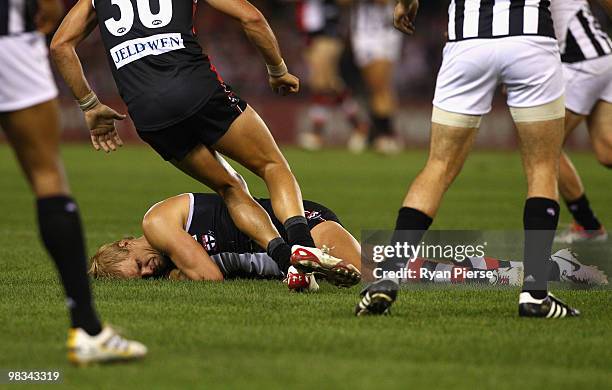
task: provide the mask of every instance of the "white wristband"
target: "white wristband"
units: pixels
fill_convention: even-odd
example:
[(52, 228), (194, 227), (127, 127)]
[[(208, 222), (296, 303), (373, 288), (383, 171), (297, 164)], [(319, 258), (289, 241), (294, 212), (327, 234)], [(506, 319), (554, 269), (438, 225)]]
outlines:
[(84, 112), (89, 110), (96, 106), (99, 102), (99, 101), (96, 95), (92, 90), (90, 93), (83, 98), (78, 100), (78, 102), (80, 109)]
[(266, 65), (267, 69), (269, 75), (273, 77), (281, 77), (288, 73), (288, 69), (284, 61), (285, 60), (281, 60), (281, 63), (277, 65)]

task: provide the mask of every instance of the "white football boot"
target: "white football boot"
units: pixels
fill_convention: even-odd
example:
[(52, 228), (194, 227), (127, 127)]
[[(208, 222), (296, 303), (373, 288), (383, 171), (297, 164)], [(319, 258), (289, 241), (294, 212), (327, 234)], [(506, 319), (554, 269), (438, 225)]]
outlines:
[(68, 360), (75, 365), (86, 365), (94, 363), (101, 363), (115, 361), (125, 361), (143, 358), (147, 352), (147, 347), (136, 341), (128, 340), (119, 335), (114, 329), (109, 326), (105, 326), (98, 335), (91, 336), (81, 328), (70, 328), (67, 342), (68, 352)]
[(292, 252), (290, 262), (296, 269), (302, 273), (307, 274), (313, 273), (321, 276), (329, 282), (339, 287), (349, 287), (359, 283), (361, 277), (361, 273), (354, 265), (345, 263), (345, 262), (329, 254), (329, 249), (323, 246), (323, 249), (294, 245), (291, 251)]
[(593, 231), (587, 231), (580, 225), (574, 221), (565, 229), (555, 234), (554, 243), (569, 244), (581, 242), (605, 242), (608, 238), (608, 234), (606, 230), (602, 225), (600, 229)]
[(569, 282), (579, 284), (600, 285), (604, 285), (608, 284), (608, 279), (606, 275), (603, 271), (599, 270), (597, 266), (590, 266), (582, 264), (577, 258), (576, 254), (569, 249), (562, 249), (551, 255), (551, 260), (555, 262), (559, 267), (560, 273), (560, 281), (565, 282)]

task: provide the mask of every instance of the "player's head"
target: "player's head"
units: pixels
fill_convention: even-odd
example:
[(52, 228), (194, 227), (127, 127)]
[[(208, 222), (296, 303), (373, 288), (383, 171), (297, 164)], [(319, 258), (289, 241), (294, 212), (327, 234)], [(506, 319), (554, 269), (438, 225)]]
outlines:
[(94, 277), (123, 278), (121, 279), (158, 277), (164, 275), (168, 268), (169, 263), (163, 254), (153, 248), (144, 237), (136, 238), (128, 237), (101, 246), (92, 258), (89, 273)]

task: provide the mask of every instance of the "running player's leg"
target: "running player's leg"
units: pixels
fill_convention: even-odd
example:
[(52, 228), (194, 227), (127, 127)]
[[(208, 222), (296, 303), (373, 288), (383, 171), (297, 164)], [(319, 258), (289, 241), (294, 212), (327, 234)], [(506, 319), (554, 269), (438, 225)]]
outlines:
[(265, 210), (249, 194), (238, 175), (228, 171), (216, 157), (213, 151), (202, 145), (198, 145), (180, 161), (173, 160), (172, 163), (184, 172), (200, 182), (208, 186), (216, 192), (223, 198), (232, 219), (236, 227), (252, 239), (262, 248), (266, 248), (270, 256), (282, 267), (288, 267), (291, 254), (291, 248), (280, 236)]
[(337, 97), (345, 88), (344, 83), (339, 75), (339, 62), (343, 47), (342, 41), (338, 38), (324, 35), (318, 35), (311, 38), (311, 42), (305, 53), (305, 58), (309, 73), (308, 84), (312, 100), (308, 110), (308, 116), (311, 123), (311, 130), (300, 134), (300, 145), (306, 150), (319, 150), (323, 145), (323, 131), (333, 111), (337, 105)]
[(398, 151), (398, 146), (395, 142), (392, 126), (392, 119), (395, 112), (397, 104), (392, 82), (394, 63), (387, 59), (378, 59), (369, 63), (361, 68), (361, 72), (369, 94), (369, 109), (371, 117), (371, 127), (369, 140), (377, 151), (388, 153), (392, 153)]
[(232, 124), (228, 130), (213, 147), (215, 149), (246, 167), (264, 180), (269, 191), (273, 209), (276, 216), (284, 225), (287, 231), (289, 244), (314, 247), (314, 242), (310, 234), (305, 217), (300, 188), (286, 160), (282, 154), (264, 122), (254, 110), (249, 106)]
[[(580, 178), (568, 155), (562, 151), (559, 168), (559, 192), (565, 201), (572, 201), (577, 199), (585, 192)], [(565, 114), (565, 137), (569, 136), (578, 125), (583, 121), (585, 117), (566, 109)]]
[(60, 127), (57, 100), (52, 100), (26, 109), (0, 115), (0, 122), (27, 178), (36, 196), (39, 229), (42, 240), (47, 250), (55, 262), (65, 290), (73, 328), (81, 328), (91, 335), (99, 334), (102, 329), (94, 309), (86, 269), (87, 258), (79, 213), (74, 200), (71, 197), (59, 152)]
[[(589, 131), (592, 144), (596, 155), (599, 162), (606, 167), (612, 169), (612, 102), (601, 100), (600, 99), (587, 119), (587, 126)], [(612, 90), (609, 94), (612, 95)], [(612, 96), (609, 97), (612, 101)]]
[[(559, 232), (555, 238), (555, 242), (566, 243), (571, 243), (576, 241), (606, 236), (606, 233), (591, 207), (579, 174), (573, 164), (566, 152), (562, 150), (559, 166), (559, 192), (573, 217), (574, 222), (564, 230)], [(565, 114), (565, 137), (567, 138), (576, 127), (583, 121), (585, 117), (570, 110), (566, 109)]]

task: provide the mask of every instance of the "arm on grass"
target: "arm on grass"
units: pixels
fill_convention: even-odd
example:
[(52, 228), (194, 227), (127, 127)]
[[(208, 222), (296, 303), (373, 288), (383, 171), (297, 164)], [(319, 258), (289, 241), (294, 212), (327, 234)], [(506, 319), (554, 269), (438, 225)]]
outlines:
[(157, 250), (168, 256), (180, 271), (170, 275), (173, 279), (220, 281), (224, 280), (223, 274), (202, 246), (183, 229), (184, 221), (179, 206), (185, 194), (159, 203), (152, 207), (145, 216), (142, 223), (143, 232), (148, 242)]

